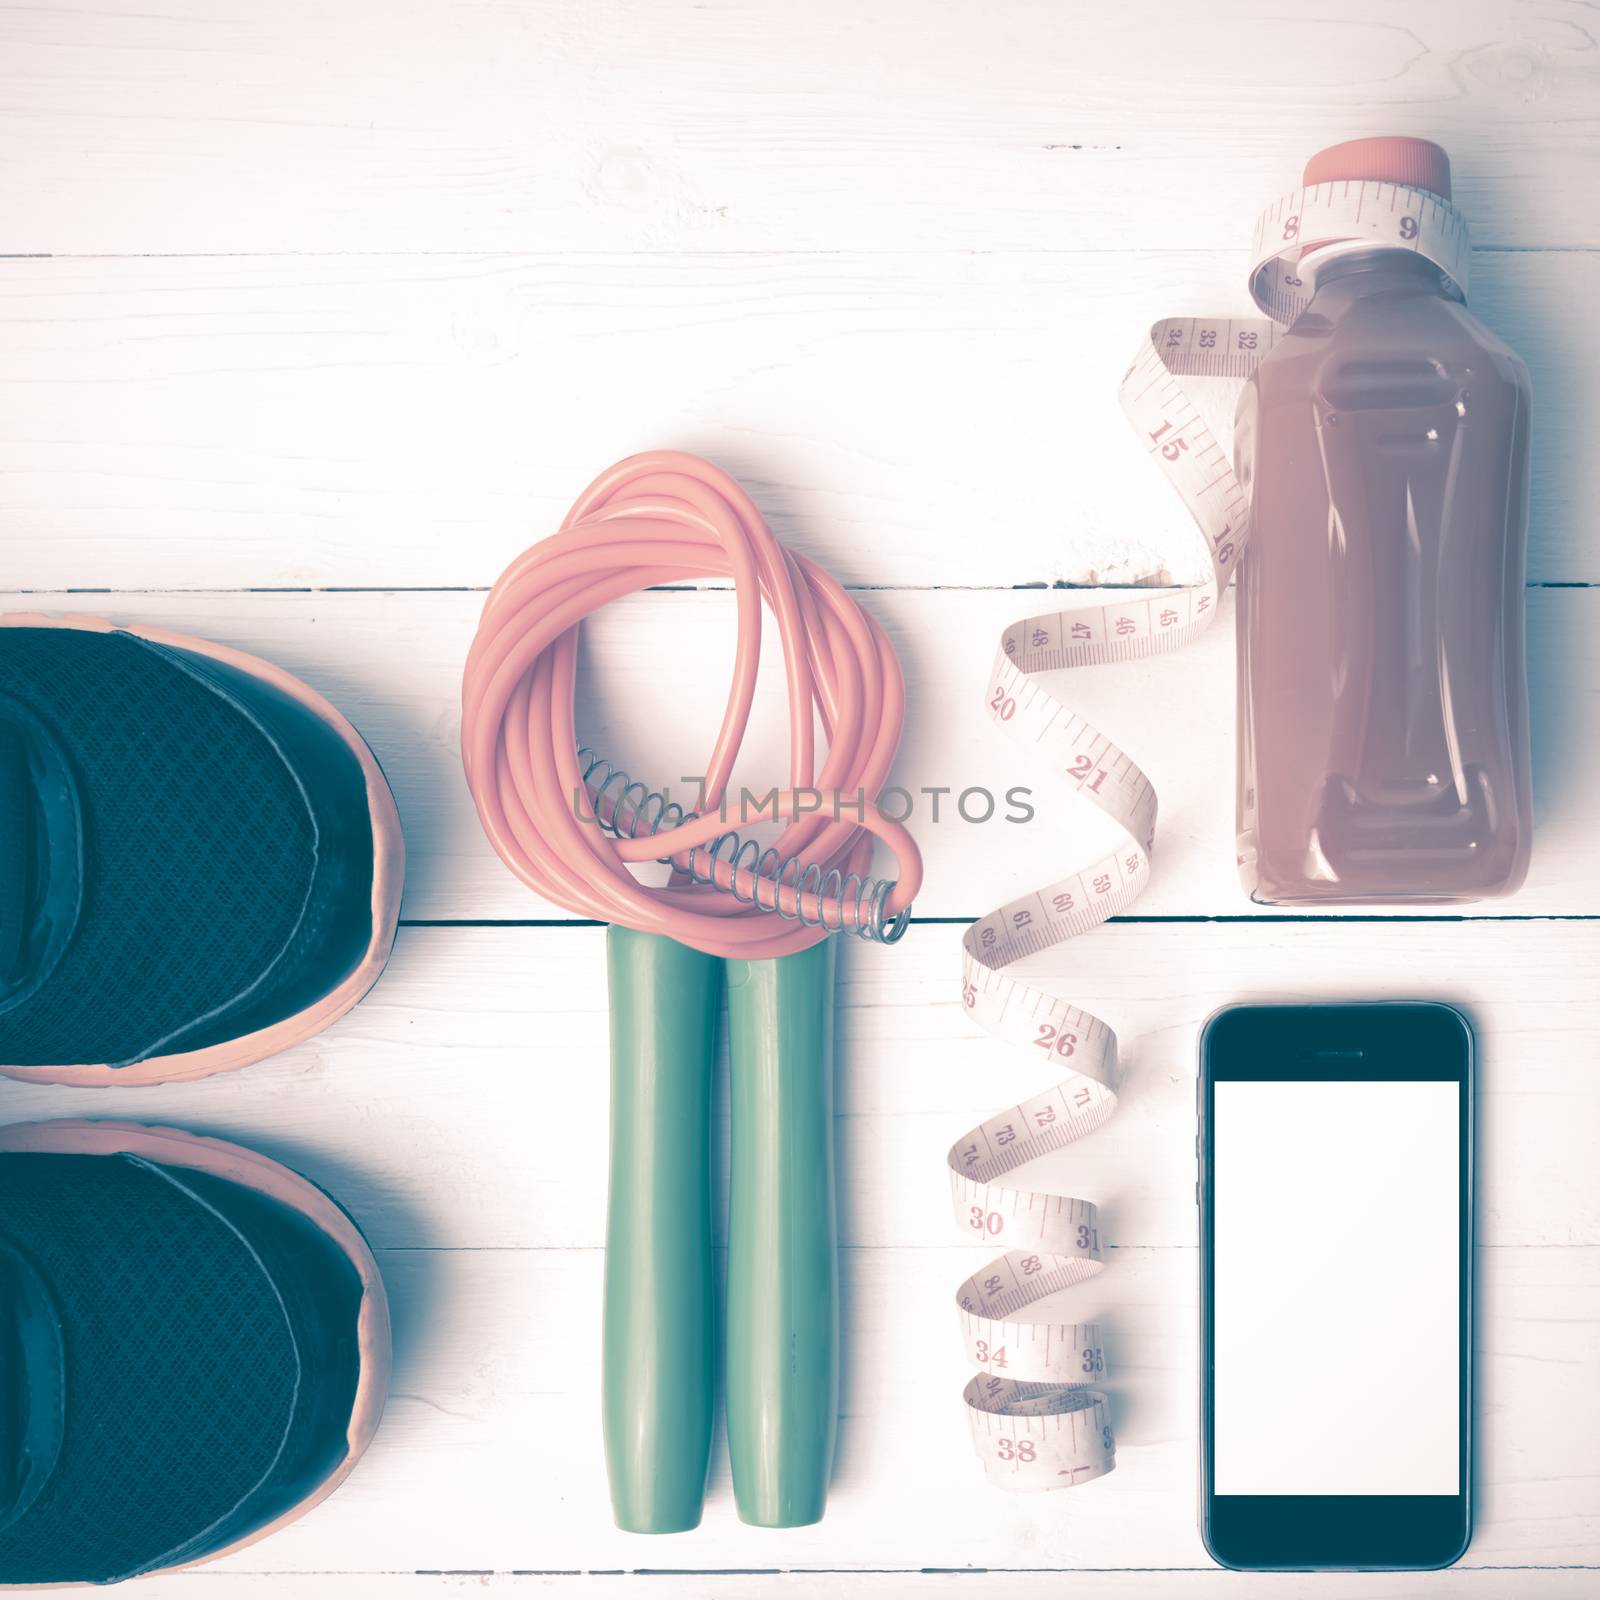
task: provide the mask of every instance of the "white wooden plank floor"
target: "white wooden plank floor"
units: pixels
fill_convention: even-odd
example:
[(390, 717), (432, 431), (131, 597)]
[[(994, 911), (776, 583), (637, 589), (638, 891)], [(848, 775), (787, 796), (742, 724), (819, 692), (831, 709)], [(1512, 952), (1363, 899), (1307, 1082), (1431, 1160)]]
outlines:
[[(391, 1411), (369, 1458), (333, 1500), (268, 1543), (140, 1592), (230, 1600), (441, 1600), (458, 1595), (968, 1595), (1413, 1597), (1587, 1596), (1600, 1589), (1600, 1440), (1593, 1426), (1600, 1327), (1600, 1093), (1593, 991), (1600, 927), (1593, 797), (1600, 789), (1598, 358), (1587, 291), (1600, 241), (1600, 14), (1576, 0), (1344, 0), (1342, 6), (974, 4), (649, 0), (40, 0), (0, 12), (0, 605), (164, 622), (266, 653), (330, 693), (366, 732), (395, 783), (412, 848), (405, 921), (391, 970), (365, 1005), (321, 1038), (239, 1075), (134, 1095), (3, 1087), (5, 1117), (129, 1113), (243, 1139), (333, 1187), (371, 1234), (395, 1300), (398, 1362)], [(1047, 1174), (1105, 1207), (1113, 1268), (1074, 1302), (1112, 1328), (1119, 1470), (1072, 1493), (1013, 1499), (988, 1488), (965, 1440), (952, 1290), (974, 1261), (949, 1220), (942, 1153), (973, 1120), (1044, 1082), (959, 1014), (956, 951), (963, 922), (1094, 848), (1096, 823), (991, 730), (978, 702), (1000, 627), (1051, 602), (1020, 587), (1188, 578), (1196, 556), (1114, 406), (1113, 387), (1148, 321), (1169, 311), (1238, 308), (1251, 220), (1324, 142), (1383, 130), (1446, 142), (1476, 241), (1474, 306), (1530, 360), (1538, 396), (1529, 604), (1538, 830), (1533, 871), (1519, 896), (1454, 917), (1270, 917), (1245, 902), (1232, 873), (1231, 615), (1188, 656), (1081, 676), (1071, 694), (1142, 759), (1164, 799), (1153, 886), (1132, 916), (1040, 962), (1124, 1034), (1131, 1076), (1119, 1118)], [(656, 444), (702, 450), (744, 479), (785, 537), (861, 588), (904, 654), (912, 697), (901, 784), (1033, 790), (1029, 824), (914, 818), (930, 864), (921, 923), (895, 951), (851, 950), (841, 988), (839, 1116), (847, 1355), (839, 1466), (819, 1528), (761, 1533), (736, 1522), (720, 1441), (702, 1529), (652, 1542), (610, 1528), (596, 1417), (605, 1112), (602, 935), (521, 891), (481, 839), (456, 768), (458, 670), (486, 583), (610, 460)], [(1404, 994), (1463, 1003), (1483, 1036), (1480, 1528), (1463, 1566), (1442, 1575), (1240, 1579), (1211, 1568), (1196, 1537), (1193, 1054), (1199, 1020), (1231, 998)], [(726, 685), (730, 597), (677, 591), (623, 603), (591, 630), (580, 724), (592, 741), (642, 773), (697, 771)], [(769, 783), (783, 740), (753, 737), (743, 776)]]

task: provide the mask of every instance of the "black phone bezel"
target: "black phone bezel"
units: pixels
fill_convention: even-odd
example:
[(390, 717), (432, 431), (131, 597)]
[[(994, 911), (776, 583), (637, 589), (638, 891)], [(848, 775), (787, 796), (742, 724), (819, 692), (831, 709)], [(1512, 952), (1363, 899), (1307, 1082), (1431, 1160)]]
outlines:
[[(1464, 1553), (1470, 1540), (1472, 1516), (1473, 1139), (1473, 1033), (1468, 1019), (1454, 1007), (1435, 1002), (1370, 1003), (1226, 1007), (1210, 1018), (1201, 1034), (1198, 1086), (1201, 1301), (1201, 1531), (1207, 1550), (1222, 1565), (1239, 1570), (1426, 1570), (1449, 1566)], [(1351, 1081), (1448, 1081), (1460, 1084), (1460, 1342), (1461, 1402), (1458, 1494), (1452, 1496), (1230, 1496), (1213, 1494), (1213, 1089), (1220, 1081), (1315, 1081), (1330, 1078)]]

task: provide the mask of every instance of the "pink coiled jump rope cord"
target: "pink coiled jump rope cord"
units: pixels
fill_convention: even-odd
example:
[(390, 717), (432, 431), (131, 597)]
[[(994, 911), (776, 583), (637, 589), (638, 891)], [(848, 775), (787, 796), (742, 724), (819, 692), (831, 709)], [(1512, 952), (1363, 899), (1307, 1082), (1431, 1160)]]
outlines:
[[(760, 958), (803, 949), (869, 912), (847, 894), (828, 892), (827, 873), (864, 873), (876, 834), (895, 854), (899, 877), (882, 910), (896, 917), (910, 906), (921, 880), (921, 857), (909, 832), (874, 805), (896, 753), (904, 714), (904, 685), (897, 658), (881, 627), (819, 565), (782, 547), (740, 485), (714, 465), (681, 452), (652, 452), (631, 457), (602, 474), (576, 502), (558, 533), (529, 549), (505, 571), (488, 598), (467, 663), (463, 695), (463, 754), (468, 780), (487, 836), (508, 866), (537, 893), (581, 915), (672, 937), (714, 956)], [(677, 827), (630, 839), (605, 833), (577, 802), (585, 790), (573, 710), (579, 623), (597, 608), (639, 589), (709, 577), (733, 577), (738, 626), (732, 690), (705, 773), (700, 816)], [(789, 824), (770, 848), (794, 867), (783, 882), (759, 882), (752, 862), (719, 861), (715, 885), (687, 880), (688, 853), (729, 830), (722, 803), (754, 699), (765, 600), (775, 616), (784, 647), (790, 720), (790, 786), (761, 814)], [(639, 884), (628, 864), (672, 857), (681, 871), (662, 888)], [(829, 744), (820, 772), (816, 769), (814, 720), (819, 712)], [(783, 910), (805, 914), (788, 922), (761, 907), (775, 897)]]
[[(741, 1517), (764, 1526), (793, 1526), (821, 1517), (831, 1461), (837, 1398), (837, 1269), (832, 1168), (833, 932), (890, 944), (903, 933), (923, 869), (911, 834), (876, 807), (899, 743), (906, 696), (898, 661), (884, 630), (818, 565), (781, 547), (748, 495), (723, 471), (690, 455), (658, 451), (630, 458), (601, 475), (576, 502), (559, 531), (516, 559), (491, 591), (465, 668), (462, 747), (467, 779), (486, 833), (500, 856), (534, 891), (580, 915), (610, 923), (611, 1178), (607, 1230), (603, 1424), (615, 1519), (632, 1532), (678, 1532), (699, 1522), (711, 1433), (713, 1305), (708, 1123), (715, 1030), (726, 965), (732, 1122), (726, 1353), (729, 1457)], [(693, 814), (594, 759), (585, 766), (573, 716), (579, 624), (596, 609), (640, 589), (707, 578), (733, 579), (738, 623), (732, 687)], [(725, 797), (753, 705), (765, 604), (777, 622), (784, 653), (789, 719), (789, 785), (734, 816)], [(875, 837), (892, 847), (897, 880), (867, 878)], [(665, 859), (676, 869), (662, 886), (639, 883), (632, 866)], [(783, 824), (767, 847), (733, 830), (753, 821)], [(828, 747), (818, 767), (815, 725), (820, 719)]]

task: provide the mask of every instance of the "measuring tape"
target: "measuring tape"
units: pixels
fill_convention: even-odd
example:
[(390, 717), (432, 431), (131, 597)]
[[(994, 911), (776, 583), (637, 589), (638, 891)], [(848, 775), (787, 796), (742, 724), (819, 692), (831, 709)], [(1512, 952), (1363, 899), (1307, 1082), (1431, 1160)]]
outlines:
[(1039, 1300), (1101, 1272), (1105, 1247), (1093, 1204), (1008, 1183), (1017, 1168), (1093, 1132), (1116, 1110), (1117, 1036), (1104, 1022), (1052, 992), (1008, 973), (1013, 964), (1086, 932), (1131, 905), (1147, 882), (1157, 810), (1156, 792), (1134, 760), (1037, 680), (1041, 673), (1160, 655), (1189, 643), (1209, 626), (1248, 537), (1248, 500), (1226, 453), (1178, 381), (1196, 375), (1243, 383), (1310, 301), (1311, 290), (1300, 269), (1304, 251), (1316, 247), (1318, 265), (1333, 255), (1380, 247), (1415, 250), (1446, 274), (1447, 289), (1464, 299), (1469, 243), (1463, 216), (1438, 195), (1394, 183), (1354, 180), (1301, 188), (1265, 210), (1256, 224), (1249, 289), (1264, 318), (1170, 318), (1157, 322), (1122, 381), (1119, 398), (1132, 426), (1185, 505), (1209, 555), (1210, 578), (1188, 588), (1155, 590), (1023, 620), (1006, 629), (987, 689), (988, 715), (1011, 735), (1043, 751), (1068, 784), (1118, 823), (1124, 841), (1116, 851), (981, 917), (963, 938), (963, 998), (968, 1013), (993, 1035), (1042, 1055), (1066, 1075), (1046, 1092), (997, 1114), (963, 1136), (947, 1155), (956, 1217), (968, 1238), (976, 1233), (1004, 1250), (956, 1292), (967, 1355), (979, 1372), (964, 1390), (974, 1443), (991, 1479), (1016, 1490), (1083, 1484), (1113, 1469), (1116, 1449), (1105, 1395), (1092, 1388), (1107, 1366), (1098, 1328), (1033, 1319), (1027, 1313)]

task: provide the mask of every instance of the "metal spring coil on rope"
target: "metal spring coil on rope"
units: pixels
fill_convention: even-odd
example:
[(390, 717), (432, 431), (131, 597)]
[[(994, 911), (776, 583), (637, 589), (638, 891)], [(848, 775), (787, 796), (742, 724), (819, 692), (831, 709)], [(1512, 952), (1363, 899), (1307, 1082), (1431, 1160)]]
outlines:
[[(786, 855), (732, 829), (687, 852), (687, 873), (693, 881), (730, 893), (740, 902), (804, 926), (850, 932), (866, 941), (887, 945), (898, 942), (910, 924), (910, 906), (890, 917), (884, 907), (897, 881), (822, 866), (818, 861), (802, 867), (798, 855)], [(699, 816), (638, 780), (589, 747), (579, 746), (577, 753), (585, 788), (591, 798), (594, 821), (611, 836), (633, 839), (671, 830)], [(739, 891), (739, 874), (749, 872), (752, 881), (748, 894)], [(794, 892), (789, 907), (783, 904), (785, 888)], [(804, 910), (806, 896), (814, 897), (815, 910)]]

